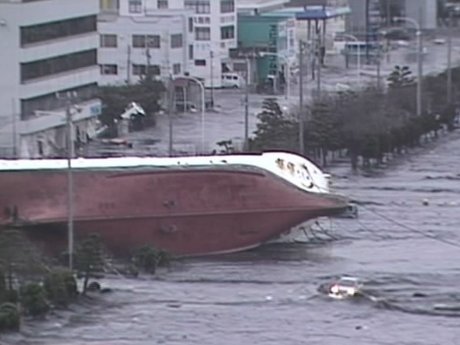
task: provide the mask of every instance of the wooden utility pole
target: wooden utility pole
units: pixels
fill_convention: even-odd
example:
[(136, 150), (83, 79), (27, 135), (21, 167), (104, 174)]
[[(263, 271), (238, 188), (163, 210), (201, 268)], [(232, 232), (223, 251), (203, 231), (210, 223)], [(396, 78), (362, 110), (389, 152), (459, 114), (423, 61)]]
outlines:
[(304, 52), (305, 46), (304, 42), (300, 40), (299, 43), (299, 154), (304, 155), (305, 148), (304, 147), (304, 125), (305, 121), (304, 110), (304, 97), (303, 99), (304, 93), (303, 83), (304, 69)]
[(213, 82), (214, 74), (213, 62), (214, 54), (214, 53), (211, 49), (210, 54), (210, 96), (211, 100), (210, 100), (212, 110), (214, 107), (214, 80)]
[(73, 261), (74, 253), (74, 186), (72, 165), (72, 161), (74, 154), (73, 127), (71, 110), (72, 103), (69, 95), (66, 104), (66, 117), (67, 139), (67, 204), (68, 210), (67, 214), (68, 218), (67, 220), (68, 240), (68, 260), (69, 270), (72, 271), (74, 265)]
[(452, 102), (452, 64), (451, 60), (452, 46), (452, 21), (453, 19), (452, 12), (451, 10), (449, 14), (448, 29), (447, 50), (447, 103), (450, 105)]
[(250, 67), (250, 61), (249, 57), (245, 56), (246, 65), (245, 86), (244, 107), (245, 105), (244, 120), (244, 151), (248, 151), (249, 149), (249, 89)]
[(317, 68), (317, 88), (316, 97), (318, 100), (321, 96), (321, 69), (322, 61), (321, 53), (322, 55), (321, 42), (321, 36), (319, 31), (317, 31), (316, 43), (316, 47), (315, 52), (316, 50)]
[(173, 156), (173, 124), (174, 92), (174, 88), (173, 79), (171, 74), (169, 74), (168, 80), (167, 91), (168, 121), (169, 132), (168, 141), (168, 156), (171, 157)]

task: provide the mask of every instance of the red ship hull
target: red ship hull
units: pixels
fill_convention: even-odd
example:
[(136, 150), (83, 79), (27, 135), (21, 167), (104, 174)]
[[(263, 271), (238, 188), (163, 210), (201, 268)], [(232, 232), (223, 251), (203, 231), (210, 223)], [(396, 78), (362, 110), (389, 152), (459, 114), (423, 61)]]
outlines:
[[(305, 192), (269, 172), (262, 169), (241, 166), (221, 167), (203, 167), (180, 168), (141, 168), (119, 169), (114, 168), (78, 169), (73, 172), (74, 190), (74, 225), (76, 238), (93, 233), (99, 233), (108, 249), (116, 253), (126, 254), (148, 243), (176, 255), (202, 255), (236, 251), (257, 246), (276, 237), (290, 228), (312, 218), (340, 213), (346, 209), (347, 203), (344, 198), (326, 194)], [(65, 170), (21, 170), (0, 172), (0, 226), (22, 226), (28, 230), (32, 237), (43, 240), (55, 247), (60, 243), (65, 250), (67, 217), (68, 219), (67, 175)]]

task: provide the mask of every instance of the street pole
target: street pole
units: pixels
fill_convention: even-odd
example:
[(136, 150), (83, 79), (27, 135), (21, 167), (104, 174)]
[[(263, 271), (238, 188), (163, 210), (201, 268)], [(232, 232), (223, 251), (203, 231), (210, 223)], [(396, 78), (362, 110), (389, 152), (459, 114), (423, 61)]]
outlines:
[(358, 85), (361, 85), (361, 79), (360, 75), (361, 71), (361, 50), (360, 46), (359, 41), (356, 36), (348, 34), (345, 34), (344, 36), (351, 39), (356, 42), (357, 46), (357, 75)]
[(168, 149), (168, 153), (169, 157), (172, 157), (173, 153), (173, 92), (174, 92), (172, 75), (171, 74), (169, 75), (167, 91), (168, 99), (167, 98), (168, 104), (168, 118), (169, 132)]
[(193, 79), (194, 81), (198, 83), (201, 89), (201, 150), (204, 155), (205, 149), (205, 100), (205, 88), (203, 84), (197, 80)]
[(417, 116), (421, 116), (422, 110), (422, 80), (423, 76), (422, 61), (422, 34), (420, 28), (418, 27), (416, 32), (417, 38), (417, 50), (418, 52), (417, 57), (418, 71), (417, 76), (418, 74), (417, 91)]
[(390, 27), (390, 20), (391, 16), (390, 5), (390, 0), (386, 0), (386, 23), (387, 27)]
[(321, 95), (321, 55), (320, 57), (321, 51), (321, 37), (319, 33), (317, 31), (317, 48), (316, 46), (317, 62), (317, 99), (320, 99)]
[(128, 85), (130, 85), (131, 77), (130, 79), (131, 63), (131, 47), (129, 44), (127, 47), (127, 67), (126, 69), (127, 73), (127, 77), (126, 81)]
[(304, 94), (303, 85), (304, 63), (304, 42), (300, 40), (299, 43), (299, 153), (304, 156), (304, 98), (303, 100)]
[(451, 60), (452, 44), (452, 13), (451, 11), (449, 15), (448, 30), (447, 51), (447, 102), (449, 106), (452, 102), (452, 64)]
[[(416, 103), (416, 112), (417, 116), (421, 116), (422, 110), (422, 87), (423, 69), (422, 64), (423, 58), (422, 53), (423, 55), (422, 42), (422, 34), (420, 24), (414, 19), (407, 17), (397, 17), (394, 19), (404, 21), (412, 23), (415, 26), (416, 30), (417, 46), (416, 51), (417, 59), (417, 78)], [(419, 18), (421, 18), (421, 9), (419, 12)]]
[(290, 94), (290, 64), (289, 59), (287, 56), (285, 59), (285, 64), (286, 72), (285, 70), (286, 88), (286, 92), (285, 97), (287, 101), (288, 105), (289, 104)]
[(16, 107), (15, 100), (16, 99), (12, 98), (12, 127), (13, 125), (12, 131), (13, 151), (13, 158), (17, 159), (17, 122), (16, 115), (17, 117), (16, 111)]
[(214, 86), (213, 81), (213, 59), (214, 55), (213, 51), (210, 51), (210, 85), (211, 91), (210, 89), (211, 103), (211, 108), (214, 108), (214, 95), (213, 90)]
[(365, 0), (365, 32), (366, 52), (366, 64), (369, 64), (369, 32), (370, 20), (369, 16), (370, 4), (370, 0)]
[(249, 123), (248, 125), (249, 117), (249, 80), (250, 66), (250, 62), (249, 57), (246, 57), (246, 68), (245, 89), (245, 99), (244, 103), (245, 103), (244, 124), (244, 151), (248, 151), (249, 149)]
[(72, 271), (73, 269), (74, 243), (74, 220), (73, 179), (72, 163), (72, 159), (74, 155), (74, 150), (73, 135), (71, 113), (71, 103), (70, 98), (67, 102), (66, 113), (67, 141), (67, 192), (68, 222), (67, 226), (68, 234), (68, 253), (69, 257), (68, 260), (69, 270)]
[(361, 86), (361, 79), (360, 75), (361, 71), (361, 50), (359, 42), (357, 40), (357, 46), (358, 44), (357, 51), (357, 75), (358, 85)]
[(377, 89), (380, 90), (381, 90), (381, 56), (381, 52), (380, 41), (378, 44), (377, 65)]

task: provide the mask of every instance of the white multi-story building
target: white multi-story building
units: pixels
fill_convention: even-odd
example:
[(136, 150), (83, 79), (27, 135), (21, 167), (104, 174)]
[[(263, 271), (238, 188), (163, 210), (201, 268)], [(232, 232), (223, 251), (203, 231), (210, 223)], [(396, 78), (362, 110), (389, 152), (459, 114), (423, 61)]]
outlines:
[(94, 133), (97, 116), (100, 112), (100, 102), (94, 97), (99, 77), (97, 61), (97, 49), (98, 45), (97, 24), (98, 3), (94, 0), (66, 1), (58, 0), (0, 0), (0, 156), (31, 157), (39, 157), (51, 155), (64, 155), (66, 146), (65, 117), (68, 101), (67, 97), (72, 97), (72, 102), (78, 102), (79, 106), (73, 117), (74, 126), (73, 139), (78, 142), (85, 141)]
[[(183, 38), (183, 43), (187, 44), (186, 51), (186, 57), (187, 63), (184, 63), (180, 71), (178, 69), (178, 56), (173, 57), (169, 43), (158, 48), (158, 60), (153, 60), (155, 56), (151, 55), (151, 62), (163, 66), (165, 61), (169, 61), (170, 67), (174, 72), (173, 64), (176, 64), (176, 72), (185, 73), (203, 79), (206, 87), (221, 87), (221, 76), (229, 61), (229, 49), (237, 47), (236, 29), (237, 21), (235, 0), (105, 0), (103, 4), (113, 8), (117, 6), (119, 16), (124, 17), (138, 25), (139, 30), (147, 30), (147, 26), (143, 21), (152, 16), (158, 18), (162, 13), (184, 17), (189, 16), (186, 23), (182, 22), (182, 33), (187, 32), (188, 39)], [(156, 27), (152, 25), (150, 31), (153, 35), (161, 35), (161, 39), (165, 39), (165, 30), (179, 29), (179, 18), (175, 24), (170, 21), (159, 21)], [(137, 30), (135, 25), (129, 25), (129, 29)], [(143, 52), (143, 60), (146, 60), (144, 47)], [(101, 59), (104, 59), (104, 52), (101, 51)], [(123, 55), (127, 58), (127, 51)]]
[(162, 9), (154, 9), (143, 6), (138, 7), (123, 1), (119, 4), (113, 0), (106, 0), (102, 2), (98, 28), (100, 35), (100, 46), (98, 57), (101, 73), (101, 84), (109, 85), (134, 83), (149, 72), (153, 75), (164, 78), (170, 75), (180, 75), (189, 70), (189, 46), (193, 39), (193, 26), (190, 25), (192, 12), (188, 10)]

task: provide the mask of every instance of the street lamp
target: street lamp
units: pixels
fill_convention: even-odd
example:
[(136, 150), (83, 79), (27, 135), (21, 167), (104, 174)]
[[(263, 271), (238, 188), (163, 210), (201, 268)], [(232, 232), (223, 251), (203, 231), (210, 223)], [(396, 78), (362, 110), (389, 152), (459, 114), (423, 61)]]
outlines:
[(422, 66), (422, 35), (419, 23), (415, 20), (411, 18), (407, 17), (395, 17), (394, 20), (397, 21), (403, 21), (408, 22), (414, 25), (416, 29), (417, 43), (417, 63), (418, 67), (417, 76), (418, 80), (417, 85), (417, 92), (416, 99), (417, 103), (416, 106), (416, 110), (417, 116), (421, 116), (422, 108), (422, 77), (423, 73)]
[[(203, 83), (198, 79), (194, 77), (183, 75), (185, 76), (181, 76), (174, 78), (174, 80), (181, 79), (185, 79), (190, 80), (198, 84), (201, 90), (201, 150), (203, 154), (205, 150), (205, 96), (205, 87)], [(183, 106), (187, 107), (187, 103)]]
[(283, 59), (285, 62), (286, 70), (285, 68), (286, 87), (285, 99), (289, 102), (290, 94), (290, 56), (282, 55), (277, 53), (267, 52), (260, 52), (259, 55), (260, 57), (271, 56), (275, 56), (279, 59)]
[[(346, 38), (349, 38), (355, 41), (357, 45), (357, 75), (358, 85), (360, 85), (361, 77), (360, 78), (361, 70), (361, 52), (360, 45), (359, 41), (356, 36), (349, 34), (346, 34), (342, 35)], [(349, 53), (347, 52), (346, 52), (347, 54)]]

